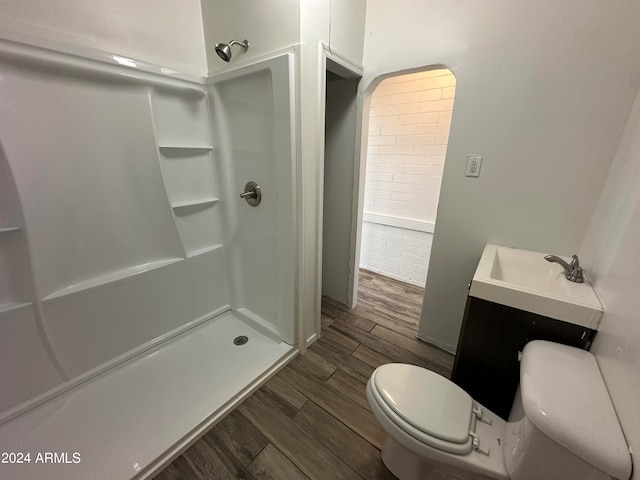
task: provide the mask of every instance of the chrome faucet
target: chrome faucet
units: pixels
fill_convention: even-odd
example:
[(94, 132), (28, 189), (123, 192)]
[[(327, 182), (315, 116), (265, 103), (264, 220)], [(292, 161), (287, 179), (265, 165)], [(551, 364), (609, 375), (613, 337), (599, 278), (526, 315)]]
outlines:
[(570, 281), (578, 283), (584, 283), (583, 274), (583, 268), (579, 264), (579, 260), (576, 254), (572, 255), (572, 260), (570, 264), (565, 261), (561, 258), (555, 255), (548, 255), (544, 257), (546, 261), (560, 264), (564, 269), (564, 273), (567, 279)]

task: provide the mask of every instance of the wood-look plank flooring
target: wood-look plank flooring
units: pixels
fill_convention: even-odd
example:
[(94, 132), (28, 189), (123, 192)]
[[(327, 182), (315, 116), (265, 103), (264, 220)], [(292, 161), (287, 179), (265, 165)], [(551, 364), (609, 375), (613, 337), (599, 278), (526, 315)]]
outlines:
[(425, 367), (447, 376), (452, 372), (453, 356), (415, 338), (424, 290), (365, 270), (360, 270), (358, 307), (349, 311), (342, 304), (325, 297), (322, 303), (322, 336), (303, 355), (296, 358), (159, 474), (154, 480), (210, 480), (214, 479), (295, 480), (383, 480), (395, 478), (380, 461), (380, 451), (385, 435), (370, 410), (365, 393), (366, 381), (377, 366), (392, 362), (409, 363)]

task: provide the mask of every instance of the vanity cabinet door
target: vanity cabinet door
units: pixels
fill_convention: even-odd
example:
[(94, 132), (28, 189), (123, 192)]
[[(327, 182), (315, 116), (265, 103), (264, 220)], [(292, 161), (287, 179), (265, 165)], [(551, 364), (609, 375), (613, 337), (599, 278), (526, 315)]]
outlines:
[(469, 296), (467, 302), (451, 379), (471, 395), (477, 401), (504, 419), (508, 418), (511, 407), (519, 382), (519, 356), (527, 342), (537, 339), (552, 341), (586, 349), (590, 347), (595, 331), (582, 327)]

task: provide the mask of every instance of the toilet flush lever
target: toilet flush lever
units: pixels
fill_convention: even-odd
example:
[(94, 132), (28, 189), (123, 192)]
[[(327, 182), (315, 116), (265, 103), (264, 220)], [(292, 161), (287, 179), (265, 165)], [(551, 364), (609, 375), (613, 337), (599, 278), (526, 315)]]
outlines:
[(250, 181), (246, 183), (244, 188), (244, 192), (240, 194), (240, 198), (245, 199), (250, 206), (257, 207), (261, 202), (261, 191), (260, 187), (255, 181)]

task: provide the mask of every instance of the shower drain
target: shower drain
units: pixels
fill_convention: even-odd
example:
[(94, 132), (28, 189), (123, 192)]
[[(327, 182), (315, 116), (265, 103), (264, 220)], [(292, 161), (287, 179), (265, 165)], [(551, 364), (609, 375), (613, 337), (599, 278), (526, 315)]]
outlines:
[(237, 336), (233, 341), (234, 345), (243, 345), (247, 343), (249, 339), (248, 338), (248, 337), (243, 335), (241, 336)]

